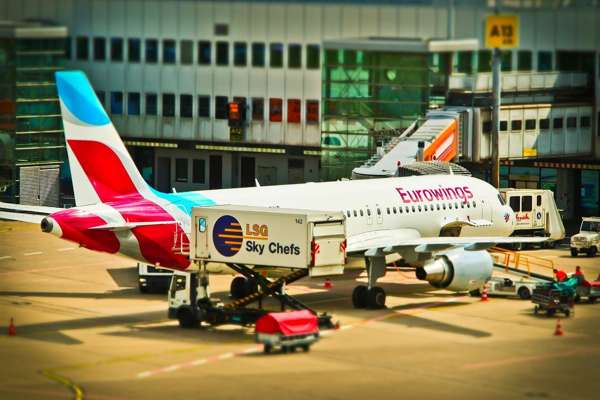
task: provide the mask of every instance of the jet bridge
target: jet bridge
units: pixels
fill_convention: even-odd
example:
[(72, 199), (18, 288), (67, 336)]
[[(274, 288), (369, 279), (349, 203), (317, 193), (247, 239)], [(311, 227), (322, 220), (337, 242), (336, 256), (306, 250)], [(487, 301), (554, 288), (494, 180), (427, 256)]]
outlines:
[(407, 166), (419, 161), (440, 161), (449, 162), (457, 159), (461, 154), (461, 147), (462, 143), (461, 132), (470, 132), (470, 127), (465, 124), (471, 121), (469, 109), (455, 110), (438, 110), (429, 112), (424, 123), (418, 127), (416, 122), (408, 128), (399, 136), (393, 139), (379, 152), (360, 167), (355, 168), (352, 172), (352, 179), (380, 178), (393, 176), (397, 176), (399, 167)]

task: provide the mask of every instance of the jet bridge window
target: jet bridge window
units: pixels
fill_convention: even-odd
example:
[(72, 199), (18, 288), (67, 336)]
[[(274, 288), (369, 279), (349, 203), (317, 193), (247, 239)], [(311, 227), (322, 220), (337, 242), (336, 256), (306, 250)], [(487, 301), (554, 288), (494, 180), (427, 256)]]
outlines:
[(542, 205), (542, 197), (541, 195), (537, 195), (536, 202), (536, 204), (538, 207)]
[(521, 207), (521, 211), (525, 212), (529, 212), (532, 211), (532, 196), (523, 196), (522, 199)]
[(514, 197), (510, 197), (509, 204), (513, 211), (518, 212), (520, 211), (520, 197), (518, 196), (512, 196)]

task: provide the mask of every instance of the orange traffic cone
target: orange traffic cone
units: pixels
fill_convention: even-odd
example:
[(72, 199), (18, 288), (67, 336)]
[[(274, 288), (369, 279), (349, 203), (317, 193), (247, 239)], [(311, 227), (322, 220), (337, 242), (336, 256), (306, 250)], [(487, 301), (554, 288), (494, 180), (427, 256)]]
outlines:
[(16, 336), (16, 326), (14, 325), (14, 321), (12, 317), (11, 316), (10, 323), (8, 329), (8, 335), (11, 336)]
[(331, 289), (333, 286), (331, 280), (328, 278), (326, 278), (323, 286), (326, 289)]
[(562, 327), (560, 318), (557, 318), (557, 321), (554, 333), (554, 336), (563, 336), (564, 334)]
[(485, 302), (489, 301), (488, 300), (488, 291), (487, 284), (483, 286), (481, 293), (480, 301)]

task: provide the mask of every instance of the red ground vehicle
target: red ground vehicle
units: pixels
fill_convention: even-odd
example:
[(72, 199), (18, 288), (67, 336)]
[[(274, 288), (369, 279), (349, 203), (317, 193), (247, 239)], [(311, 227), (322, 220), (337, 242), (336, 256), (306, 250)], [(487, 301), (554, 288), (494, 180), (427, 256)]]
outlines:
[(279, 346), (283, 353), (296, 350), (300, 346), (305, 352), (309, 351), (311, 344), (318, 340), (319, 336), (318, 321), (316, 316), (311, 312), (307, 310), (273, 313), (269, 313), (262, 316), (256, 321), (256, 342), (264, 344), (264, 353), (270, 353), (275, 346)]

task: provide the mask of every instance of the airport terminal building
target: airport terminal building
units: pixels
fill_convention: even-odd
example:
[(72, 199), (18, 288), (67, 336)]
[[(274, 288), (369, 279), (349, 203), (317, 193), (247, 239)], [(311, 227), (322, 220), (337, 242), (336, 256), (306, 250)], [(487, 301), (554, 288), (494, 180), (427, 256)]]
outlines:
[[(595, 1), (503, 0), (480, 2), (461, 0), (301, 1), (103, 0), (19, 1), (0, 0), (0, 15), (12, 21), (34, 20), (65, 28), (64, 62), (46, 57), (50, 64), (20, 65), (6, 54), (59, 54), (57, 49), (16, 49), (13, 36), (0, 35), (0, 68), (13, 68), (19, 73), (73, 68), (85, 70), (146, 180), (162, 191), (248, 186), (293, 183), (346, 177), (375, 151), (379, 141), (423, 118), (429, 109), (454, 106), (476, 108), (479, 122), (470, 129), (485, 145), (461, 157), (478, 175), (486, 177), (490, 130), (491, 52), (482, 46), (484, 19), (498, 6), (500, 12), (520, 16), (520, 48), (503, 52), (503, 106), (500, 119), (500, 148), (503, 186), (552, 188), (568, 219), (600, 212), (600, 84), (600, 8)], [(51, 138), (60, 134), (60, 128), (7, 122), (36, 118), (36, 107), (30, 115), (17, 115), (26, 100), (13, 91), (1, 90), (2, 144), (2, 200), (23, 202), (20, 180), (41, 178), (30, 170), (64, 166), (64, 143)], [(24, 162), (19, 156), (32, 149), (46, 155), (52, 146), (57, 156)], [(60, 205), (72, 204), (67, 183), (61, 183)], [(39, 98), (52, 107), (58, 106), (55, 94)]]

